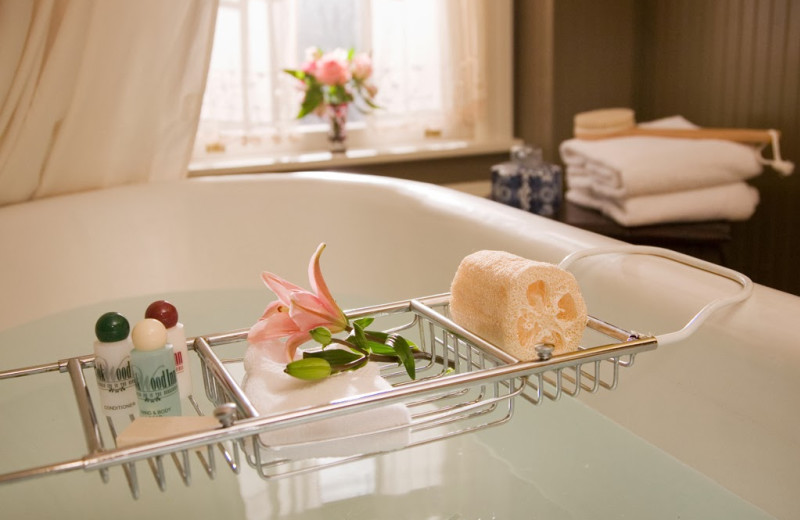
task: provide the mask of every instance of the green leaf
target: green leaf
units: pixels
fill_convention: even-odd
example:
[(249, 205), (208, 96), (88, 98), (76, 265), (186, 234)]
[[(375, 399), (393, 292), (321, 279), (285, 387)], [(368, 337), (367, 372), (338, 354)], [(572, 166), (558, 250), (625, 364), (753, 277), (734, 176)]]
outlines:
[(395, 349), (382, 343), (374, 341), (368, 340), (368, 348), (370, 352), (375, 354), (395, 356), (397, 355)]
[(351, 47), (348, 51), (347, 58), (348, 61), (352, 61), (353, 57), (354, 57), (355, 49)]
[[(382, 342), (382, 343), (386, 343), (390, 336), (398, 336), (395, 334), (391, 335), (388, 333), (381, 331), (376, 331), (368, 330), (370, 331), (365, 331), (365, 335), (371, 340)], [(419, 350), (415, 343), (409, 340), (404, 338), (405, 341), (409, 346), (412, 350)]]
[(302, 118), (312, 112), (325, 100), (322, 91), (318, 87), (310, 86), (309, 87), (303, 100), (300, 111), (297, 116), (298, 119)]
[(382, 109), (382, 107), (376, 104), (367, 97), (361, 97), (364, 101), (370, 108), (375, 109)]
[(354, 330), (352, 336), (352, 340), (355, 345), (365, 351), (369, 351), (369, 347), (368, 342), (363, 329), (357, 322), (353, 322), (353, 328)]
[(323, 346), (327, 346), (331, 343), (332, 335), (329, 329), (325, 327), (320, 326), (309, 331), (312, 339)]
[(312, 381), (324, 379), (330, 376), (332, 371), (331, 365), (326, 359), (311, 357), (291, 362), (285, 366), (284, 372), (294, 377), (305, 380)]
[(373, 317), (365, 317), (353, 321), (356, 323), (364, 330), (372, 323), (373, 323), (374, 319)]
[[(358, 346), (361, 348), (370, 353), (385, 355), (396, 356), (396, 353), (393, 347), (387, 345), (383, 342), (373, 340), (365, 334), (366, 341), (365, 346)], [(358, 345), (355, 335), (351, 334), (345, 341)]]
[(368, 105), (371, 109), (381, 109), (382, 107), (378, 105), (373, 101), (366, 88), (366, 85), (362, 82), (356, 82), (356, 89), (358, 93), (361, 100)]
[(363, 358), (363, 355), (357, 354), (344, 349), (332, 348), (326, 350), (311, 352), (304, 352), (303, 354), (304, 358), (318, 358), (326, 360), (331, 366), (344, 365)]
[(327, 93), (328, 103), (332, 105), (339, 105), (352, 102), (353, 101), (353, 97), (344, 86), (340, 85), (332, 85), (327, 87)]
[[(370, 331), (365, 333), (366, 343), (366, 347), (360, 347), (371, 353), (385, 355), (396, 355), (395, 349), (385, 344), (385, 338), (387, 335), (382, 333), (384, 336), (383, 341), (375, 341), (373, 338), (374, 332)], [(347, 337), (345, 341), (357, 344), (356, 341), (355, 334), (352, 334)]]
[(305, 72), (301, 70), (288, 69), (284, 69), (284, 72), (294, 77), (299, 80), (304, 81), (305, 81), (306, 77), (307, 77)]
[(401, 336), (391, 335), (389, 340), (405, 368), (410, 378), (413, 380), (415, 379), (415, 361), (409, 344), (406, 339)]

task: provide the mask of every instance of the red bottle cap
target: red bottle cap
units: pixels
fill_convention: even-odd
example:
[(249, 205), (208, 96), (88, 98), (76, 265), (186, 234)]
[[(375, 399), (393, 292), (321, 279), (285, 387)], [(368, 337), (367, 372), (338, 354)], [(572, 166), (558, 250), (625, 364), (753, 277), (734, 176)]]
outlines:
[(158, 300), (149, 305), (145, 313), (145, 318), (155, 319), (159, 321), (168, 329), (174, 327), (178, 322), (178, 312), (174, 305), (164, 300)]

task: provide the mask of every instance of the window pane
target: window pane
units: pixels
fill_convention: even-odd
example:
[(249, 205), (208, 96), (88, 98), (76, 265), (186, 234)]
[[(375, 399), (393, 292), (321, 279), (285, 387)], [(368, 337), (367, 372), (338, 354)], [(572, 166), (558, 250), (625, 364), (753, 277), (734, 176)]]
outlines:
[(305, 60), (307, 47), (318, 47), (326, 51), (340, 48), (371, 52), (373, 60), (373, 81), (378, 90), (375, 100), (380, 107), (367, 118), (351, 104), (348, 117), (348, 132), (351, 143), (367, 147), (401, 144), (416, 144), (432, 136), (456, 139), (474, 139), (480, 106), (487, 104), (481, 44), (489, 36), (478, 37), (484, 29), (482, 10), (490, 1), (473, 0), (460, 4), (438, 0), (221, 0), (207, 86), (198, 133), (196, 151), (202, 155), (224, 151), (231, 155), (274, 154), (319, 150), (326, 148), (326, 122), (312, 114), (300, 120), (296, 120), (303, 94), (296, 80), (283, 72), (283, 68), (299, 68)]
[(362, 21), (358, 7), (363, 3), (359, 0), (305, 0), (298, 2), (297, 7), (299, 24), (297, 34), (298, 46), (297, 64), (301, 63), (304, 59), (304, 50), (309, 47), (318, 47), (326, 51), (337, 48), (362, 50), (361, 26)]
[(391, 112), (404, 115), (409, 112), (440, 110), (442, 105), (441, 80), (442, 65), (440, 35), (439, 7), (441, 3), (427, 0), (401, 2), (389, 0), (374, 2), (372, 23), (374, 33), (381, 36), (375, 39), (375, 77), (378, 84), (381, 105)]

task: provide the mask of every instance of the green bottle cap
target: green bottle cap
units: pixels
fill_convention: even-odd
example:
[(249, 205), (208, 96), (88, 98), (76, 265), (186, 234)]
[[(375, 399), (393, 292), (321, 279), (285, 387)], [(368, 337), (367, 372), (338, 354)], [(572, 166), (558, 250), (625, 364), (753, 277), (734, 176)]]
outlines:
[(107, 312), (98, 319), (95, 326), (95, 333), (98, 340), (105, 343), (121, 341), (127, 338), (130, 332), (130, 325), (126, 318), (117, 312)]

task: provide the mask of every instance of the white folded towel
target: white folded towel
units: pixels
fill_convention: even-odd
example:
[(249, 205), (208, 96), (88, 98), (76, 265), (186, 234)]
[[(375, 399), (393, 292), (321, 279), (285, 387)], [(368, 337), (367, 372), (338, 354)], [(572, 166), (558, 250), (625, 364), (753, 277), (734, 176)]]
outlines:
[(630, 227), (673, 222), (690, 222), (719, 220), (732, 221), (748, 220), (753, 214), (759, 201), (758, 189), (741, 182), (713, 187), (621, 199), (617, 199), (597, 196), (589, 190), (578, 188), (567, 190), (566, 197), (570, 202), (598, 210), (621, 225)]
[[(407, 445), (409, 441), (409, 429), (410, 413), (404, 404), (393, 404), (371, 409), (332, 417), (308, 423), (267, 432), (260, 435), (262, 443), (272, 448), (265, 454), (267, 459), (296, 459), (322, 457), (337, 457), (398, 449)], [(243, 390), (261, 415), (265, 416), (327, 404), (341, 399), (391, 389), (389, 383), (380, 376), (379, 366), (375, 363), (369, 363), (364, 367), (354, 371), (345, 372), (317, 382), (302, 381), (283, 372), (285, 365), (269, 360), (258, 348), (248, 348), (244, 361), (246, 373), (243, 384)], [(380, 431), (388, 428), (395, 428), (389, 431)], [(359, 435), (353, 438), (344, 437)]]
[[(575, 139), (565, 140), (560, 146), (560, 154), (566, 166), (567, 184), (569, 188), (590, 189), (594, 195), (617, 199), (696, 189), (739, 182), (756, 176), (763, 170), (758, 150), (750, 146), (727, 141), (711, 139), (687, 139), (634, 136), (591, 141)], [(692, 128), (696, 126), (679, 116), (652, 122), (641, 126), (678, 128)]]

